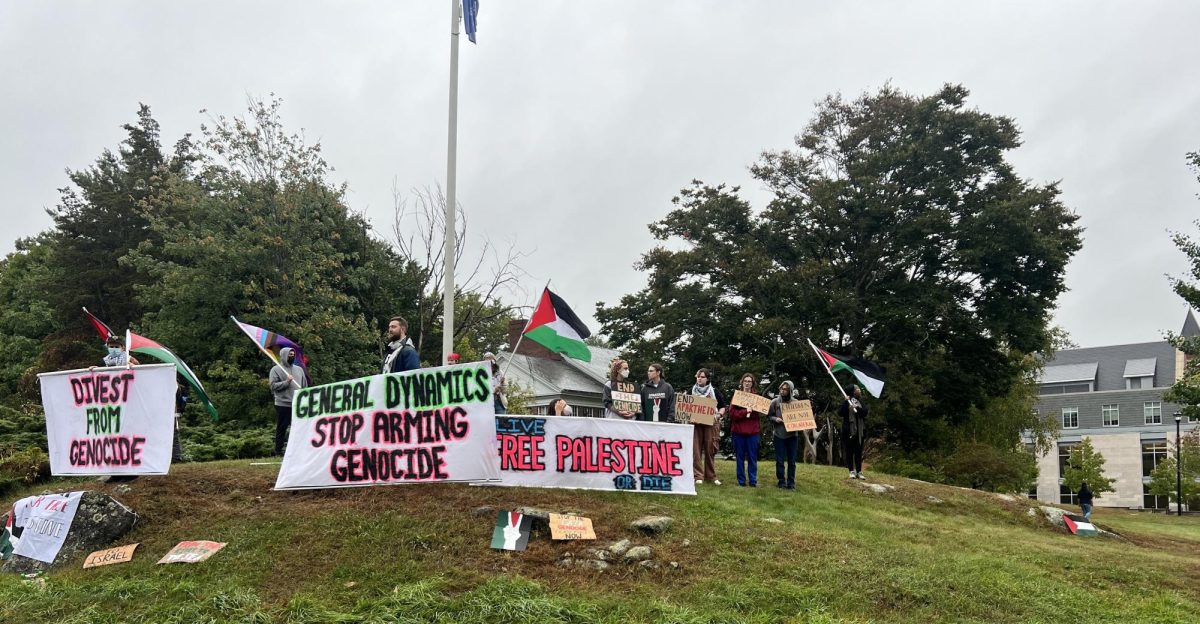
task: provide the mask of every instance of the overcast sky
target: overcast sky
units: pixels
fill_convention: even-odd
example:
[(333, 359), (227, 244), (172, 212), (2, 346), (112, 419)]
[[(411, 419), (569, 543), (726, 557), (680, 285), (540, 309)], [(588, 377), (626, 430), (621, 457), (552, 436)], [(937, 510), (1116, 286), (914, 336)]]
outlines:
[[(478, 46), (462, 41), (460, 83), (459, 198), (469, 213), (473, 245), (483, 236), (528, 250), (526, 289), (532, 294), (547, 280), (591, 325), (596, 301), (612, 303), (646, 283), (631, 265), (653, 244), (645, 225), (669, 212), (671, 196), (693, 179), (739, 185), (758, 209), (769, 197), (746, 169), (763, 149), (787, 148), (812, 115), (815, 102), (832, 91), (854, 96), (889, 82), (903, 90), (926, 95), (946, 82), (960, 82), (972, 90), (971, 105), (1018, 120), (1026, 144), (1010, 156), (1020, 175), (1038, 182), (1061, 180), (1064, 199), (1086, 226), (1085, 243), (1069, 270), (1057, 320), (1081, 346), (1155, 340), (1180, 327), (1186, 310), (1164, 277), (1185, 272), (1185, 259), (1168, 240), (1168, 229), (1196, 233), (1200, 185), (1185, 166), (1184, 153), (1200, 149), (1199, 2), (952, 2), (618, 1), (480, 0)], [(51, 224), (43, 209), (55, 205), (68, 168), (82, 168), (119, 143), (140, 102), (151, 105), (167, 146), (205, 120), (199, 109), (232, 115), (244, 111), (247, 94), (283, 97), (285, 124), (320, 140), (352, 207), (366, 212), (378, 229), (390, 230), (393, 180), (403, 189), (445, 181), (449, 1), (262, 2), (77, 2), (0, 0), (0, 223), (0, 254)]]

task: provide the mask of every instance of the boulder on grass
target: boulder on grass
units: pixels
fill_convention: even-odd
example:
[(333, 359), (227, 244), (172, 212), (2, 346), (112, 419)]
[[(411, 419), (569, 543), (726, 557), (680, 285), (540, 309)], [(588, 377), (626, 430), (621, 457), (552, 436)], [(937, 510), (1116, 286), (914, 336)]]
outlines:
[[(15, 554), (0, 567), (0, 571), (25, 574), (49, 570), (59, 566), (77, 555), (83, 555), (112, 546), (115, 541), (130, 532), (138, 521), (138, 515), (121, 503), (106, 494), (86, 490), (81, 498), (77, 512), (61, 549), (53, 563), (47, 563)], [(5, 515), (0, 521), (7, 520)]]
[(656, 534), (664, 532), (670, 528), (673, 523), (673, 518), (666, 516), (645, 516), (635, 520), (631, 523), (631, 527), (646, 533), (652, 534)]

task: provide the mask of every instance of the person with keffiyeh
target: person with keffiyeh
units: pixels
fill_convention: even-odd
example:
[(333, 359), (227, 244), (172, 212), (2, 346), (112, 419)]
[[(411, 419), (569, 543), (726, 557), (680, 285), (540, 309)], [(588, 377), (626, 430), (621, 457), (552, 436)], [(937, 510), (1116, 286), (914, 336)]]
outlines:
[(693, 423), (693, 475), (698, 485), (706, 481), (715, 485), (722, 485), (716, 475), (715, 460), (721, 418), (725, 411), (720, 405), (720, 399), (712, 382), (712, 374), (709, 369), (703, 368), (696, 372), (696, 382), (689, 394), (706, 397), (718, 401), (718, 415), (713, 425), (708, 425)]
[(407, 335), (408, 323), (404, 318), (397, 316), (390, 319), (387, 330), (388, 342), (388, 351), (384, 359), (382, 367), (382, 373), (387, 374), (416, 370), (420, 368), (419, 356), (412, 342)]

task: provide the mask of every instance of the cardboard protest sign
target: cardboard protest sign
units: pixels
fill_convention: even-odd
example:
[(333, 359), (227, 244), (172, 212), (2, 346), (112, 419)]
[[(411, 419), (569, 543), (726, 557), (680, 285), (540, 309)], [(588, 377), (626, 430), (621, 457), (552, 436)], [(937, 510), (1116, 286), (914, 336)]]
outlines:
[(132, 560), (135, 551), (139, 544), (134, 544), (93, 552), (86, 557), (83, 566), (84, 569), (116, 564), (127, 563)]
[(752, 393), (740, 390), (736, 390), (732, 399), (731, 404), (741, 407), (763, 414), (767, 413), (771, 404), (771, 400), (766, 397)]
[(816, 424), (810, 401), (806, 400), (793, 400), (788, 402), (780, 402), (780, 409), (785, 428), (788, 432), (816, 429)]
[(12, 554), (26, 557), (47, 563), (53, 563), (63, 545), (73, 523), (83, 492), (69, 492), (71, 493), (33, 496), (21, 499), (14, 504), (11, 533), (15, 538)]
[(499, 550), (522, 551), (527, 549), (532, 523), (532, 519), (520, 513), (507, 511), (499, 511), (491, 543), (491, 548)]
[(489, 365), (479, 362), (390, 374), (382, 374), (297, 390), (293, 398), (291, 431), (275, 489), (290, 489), (365, 486), (402, 483), (498, 480), (499, 476), (495, 445), (495, 414)]
[(683, 424), (693, 424), (714, 425), (717, 412), (717, 403), (716, 399), (701, 396), (685, 394), (677, 394), (675, 409), (676, 422)]
[(591, 519), (585, 517), (570, 515), (563, 515), (551, 513), (549, 519), (552, 540), (595, 540), (596, 538)]
[(174, 431), (174, 410), (177, 385), (175, 367), (171, 363), (131, 367), (101, 368), (38, 374), (47, 422), (47, 435), (52, 475), (60, 476), (107, 475), (165, 475), (169, 471)]
[(613, 383), (611, 394), (613, 411), (621, 411), (637, 413), (642, 412), (641, 396), (635, 383), (618, 381)]
[(495, 417), (496, 444), (499, 454), (500, 482), (487, 485), (498, 485), (632, 491), (677, 494), (695, 494), (695, 484), (691, 478), (693, 428), (685, 425), (628, 420), (543, 416), (500, 415)]
[(226, 545), (226, 543), (207, 541), (183, 541), (178, 544), (161, 559), (157, 564), (184, 563), (194, 563), (206, 560)]

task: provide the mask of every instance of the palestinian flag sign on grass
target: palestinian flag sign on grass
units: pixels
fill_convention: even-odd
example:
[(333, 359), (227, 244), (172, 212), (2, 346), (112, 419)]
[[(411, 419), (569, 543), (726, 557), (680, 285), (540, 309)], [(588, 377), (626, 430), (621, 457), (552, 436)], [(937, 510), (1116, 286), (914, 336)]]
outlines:
[(127, 352), (151, 356), (163, 362), (174, 364), (178, 372), (195, 392), (215, 422), (218, 418), (218, 413), (196, 375), (184, 361), (164, 346), (154, 341), (127, 330), (126, 340)]
[(1080, 536), (1096, 536), (1098, 532), (1095, 526), (1082, 516), (1071, 514), (1064, 514), (1063, 517), (1064, 522), (1071, 533)]
[(564, 354), (569, 357), (587, 362), (591, 362), (591, 352), (584, 340), (591, 335), (590, 331), (579, 319), (564, 300), (546, 288), (524, 331), (525, 336), (554, 352)]
[(7, 516), (3, 531), (0, 534), (0, 559), (5, 560), (11, 558), (13, 550), (17, 547), (19, 540), (14, 534), (13, 526), (15, 514), (15, 509), (11, 509)]
[(852, 373), (860, 384), (874, 397), (879, 398), (882, 392), (885, 381), (885, 370), (873, 362), (857, 356), (842, 356), (829, 353), (817, 347), (809, 340), (810, 345), (822, 361), (825, 367), (832, 373), (840, 371), (847, 371)]

